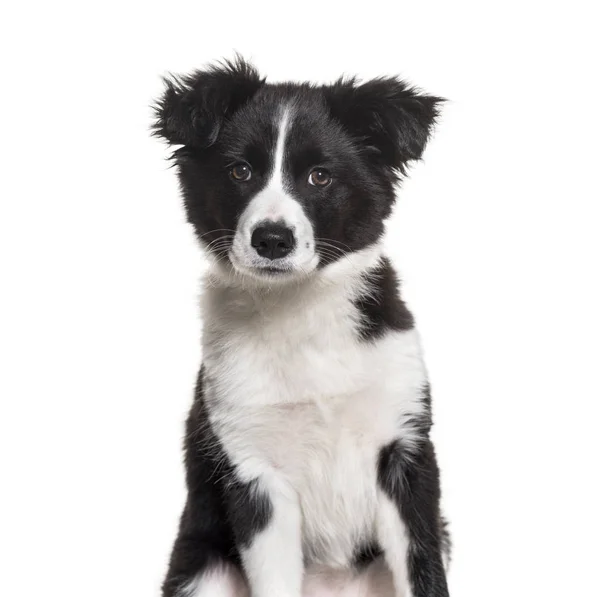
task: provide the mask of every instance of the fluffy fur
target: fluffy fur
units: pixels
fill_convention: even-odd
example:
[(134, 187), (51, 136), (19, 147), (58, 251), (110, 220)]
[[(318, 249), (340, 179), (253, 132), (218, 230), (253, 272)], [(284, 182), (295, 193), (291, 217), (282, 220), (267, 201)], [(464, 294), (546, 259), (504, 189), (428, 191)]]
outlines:
[[(268, 84), (253, 67), (240, 59), (167, 81), (167, 89), (156, 107), (155, 133), (178, 147), (173, 154), (189, 219), (211, 261), (203, 298), (203, 362), (186, 431), (187, 501), (163, 590), (164, 597), (236, 597), (365, 596), (446, 597), (447, 588), (443, 563), (448, 554), (448, 538), (439, 509), (439, 475), (429, 435), (431, 424), (430, 391), (414, 321), (400, 296), (396, 272), (382, 253), (380, 240), (395, 197), (395, 185), (409, 161), (420, 158), (438, 113), (439, 98), (425, 95), (396, 78), (381, 78), (362, 84), (352, 78), (324, 86), (305, 84)], [(270, 253), (262, 243), (288, 249)]]

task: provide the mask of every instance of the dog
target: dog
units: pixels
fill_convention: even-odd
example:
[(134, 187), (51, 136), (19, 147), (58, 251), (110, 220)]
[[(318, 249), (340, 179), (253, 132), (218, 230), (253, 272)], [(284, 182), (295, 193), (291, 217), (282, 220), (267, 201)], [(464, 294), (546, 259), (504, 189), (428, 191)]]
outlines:
[(166, 78), (164, 94), (156, 101), (153, 133), (175, 147), (172, 154), (187, 215), (209, 260), (203, 292), (203, 360), (185, 433), (185, 459), (188, 495), (163, 588), (163, 597), (352, 597), (447, 597), (446, 567), (450, 542), (440, 507), (439, 471), (429, 432), (432, 424), (430, 389), (414, 319), (400, 295), (398, 275), (381, 247), (385, 220), (390, 216), (397, 186), (409, 163), (421, 157), (444, 100), (424, 93), (393, 76), (363, 82), (347, 77), (328, 85), (266, 82), (254, 67), (239, 56), (185, 76)]

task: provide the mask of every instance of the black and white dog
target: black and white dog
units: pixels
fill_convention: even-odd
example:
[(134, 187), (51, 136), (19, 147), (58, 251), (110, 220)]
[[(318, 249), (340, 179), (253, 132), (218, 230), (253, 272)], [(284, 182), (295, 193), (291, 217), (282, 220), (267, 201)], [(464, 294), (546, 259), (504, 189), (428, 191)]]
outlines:
[(364, 83), (345, 78), (331, 85), (267, 84), (252, 66), (240, 59), (170, 80), (156, 107), (155, 133), (179, 148), (173, 151), (187, 214), (211, 262), (203, 296), (203, 360), (185, 439), (188, 496), (163, 589), (164, 597), (298, 597), (302, 595), (440, 597), (448, 595), (445, 571), (449, 542), (440, 511), (439, 473), (430, 437), (431, 417), (429, 385), (413, 318), (400, 297), (395, 269), (382, 252), (381, 238), (395, 198), (395, 187), (408, 162), (420, 158), (437, 116), (440, 98), (425, 95), (395, 78), (380, 78)]

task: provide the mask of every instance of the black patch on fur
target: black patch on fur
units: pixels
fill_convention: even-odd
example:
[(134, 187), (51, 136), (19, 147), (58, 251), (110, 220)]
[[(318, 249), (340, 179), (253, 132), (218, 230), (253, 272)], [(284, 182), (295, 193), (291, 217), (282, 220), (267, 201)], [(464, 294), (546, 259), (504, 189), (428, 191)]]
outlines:
[(251, 98), (264, 83), (253, 66), (239, 58), (232, 61), (225, 61), (220, 65), (211, 67), (204, 71), (197, 71), (189, 75), (180, 77), (175, 76), (165, 79), (166, 90), (155, 106), (156, 120), (153, 127), (154, 134), (164, 137), (170, 144), (180, 144), (199, 148), (211, 146), (217, 139), (223, 121)]
[(382, 551), (379, 545), (375, 542), (371, 542), (360, 546), (356, 551), (351, 565), (358, 571), (362, 571), (374, 561), (378, 557), (382, 555)]
[(361, 314), (361, 324), (358, 331), (362, 340), (372, 340), (381, 337), (387, 330), (404, 331), (414, 328), (414, 318), (400, 296), (398, 278), (393, 267), (387, 258), (383, 258), (378, 266), (365, 273), (363, 277), (368, 289), (355, 303)]
[(359, 139), (369, 151), (371, 159), (376, 163), (403, 173), (405, 165), (409, 160), (419, 159), (424, 150), (432, 128), (439, 114), (439, 105), (445, 100), (441, 98), (427, 95), (396, 77), (381, 77), (361, 84), (354, 78), (342, 79), (324, 90), (333, 115)]
[(449, 546), (449, 538), (445, 529), (439, 506), (440, 495), (439, 472), (432, 443), (429, 439), (425, 439), (416, 450), (407, 451), (399, 438), (380, 450), (378, 465), (378, 482), (382, 489), (396, 505), (408, 532), (410, 544), (408, 558), (409, 577), (414, 597), (448, 597), (448, 591), (442, 555)]
[(266, 497), (258, 495), (253, 485), (239, 482), (229, 461), (209, 423), (203, 392), (203, 370), (201, 369), (197, 382), (195, 398), (186, 423), (185, 451), (186, 478), (188, 493), (186, 504), (180, 520), (179, 531), (172, 552), (168, 571), (163, 586), (163, 597), (172, 597), (200, 572), (225, 562), (240, 566), (239, 546), (248, 544), (254, 534), (266, 526), (270, 517), (271, 507)]
[(244, 548), (249, 546), (254, 535), (266, 527), (272, 515), (272, 506), (268, 496), (261, 492), (256, 481), (248, 484), (235, 481), (228, 486), (228, 507), (230, 520), (234, 530), (237, 546)]

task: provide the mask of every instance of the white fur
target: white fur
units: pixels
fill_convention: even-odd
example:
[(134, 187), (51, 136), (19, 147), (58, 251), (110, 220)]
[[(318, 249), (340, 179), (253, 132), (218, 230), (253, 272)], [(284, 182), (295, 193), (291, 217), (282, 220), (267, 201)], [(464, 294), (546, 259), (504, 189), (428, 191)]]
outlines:
[(268, 487), (268, 491), (272, 508), (272, 518), (266, 528), (257, 534), (248, 548), (242, 551), (242, 559), (254, 597), (296, 597), (300, 595), (303, 577), (303, 564), (301, 535), (301, 514), (297, 495), (276, 476), (262, 477), (263, 489)]
[(247, 583), (239, 571), (233, 565), (222, 565), (214, 569), (204, 572), (193, 579), (178, 592), (177, 597), (249, 597), (249, 589)]
[(341, 570), (313, 567), (307, 571), (303, 588), (303, 597), (397, 597), (394, 587), (391, 573), (383, 558), (379, 558), (365, 570), (358, 573), (347, 569)]
[[(266, 266), (292, 270), (307, 273), (316, 269), (319, 259), (315, 251), (315, 240), (312, 226), (299, 202), (291, 196), (284, 180), (284, 167), (287, 132), (293, 118), (293, 110), (284, 106), (281, 111), (271, 177), (266, 187), (252, 199), (240, 217), (230, 253), (230, 257), (236, 268), (251, 275), (255, 269)], [(293, 231), (296, 242), (295, 250), (285, 258), (277, 260), (276, 264), (270, 259), (259, 256), (251, 245), (251, 235), (258, 223), (265, 222), (282, 222)]]
[(384, 551), (387, 563), (392, 572), (397, 594), (403, 597), (412, 597), (412, 592), (410, 588), (408, 573), (408, 560), (409, 540), (406, 527), (400, 516), (397, 508), (383, 492), (379, 492), (378, 525), (378, 534), (381, 546)]
[[(327, 267), (297, 283), (270, 288), (241, 282), (235, 276), (231, 279), (213, 278), (205, 294), (204, 364), (206, 397), (212, 424), (240, 478), (247, 481), (258, 479), (262, 488), (275, 500), (274, 521), (258, 536), (256, 554), (246, 559), (257, 578), (268, 579), (280, 562), (292, 580), (278, 591), (280, 595), (299, 596), (295, 563), (286, 560), (291, 553), (300, 567), (302, 549), (312, 563), (335, 568), (347, 568), (358, 542), (383, 538), (399, 555), (402, 550), (383, 535), (385, 519), (397, 530), (400, 523), (385, 512), (381, 518), (376, 476), (379, 449), (400, 435), (408, 448), (420, 439), (408, 420), (422, 411), (421, 391), (426, 378), (417, 331), (390, 332), (375, 342), (360, 342), (355, 329), (361, 317), (352, 300), (365, 290), (361, 274), (380, 259), (380, 247), (373, 246)], [(281, 514), (285, 500), (292, 504), (296, 495), (300, 508), (297, 533), (301, 545), (292, 545), (295, 532), (288, 521), (285, 530), (280, 523), (288, 514)], [(256, 597), (269, 595), (261, 579)], [(297, 518), (293, 508), (288, 511), (292, 522)], [(395, 579), (405, 579), (396, 569)]]
[[(348, 570), (336, 570), (320, 567), (312, 567), (308, 569), (303, 580), (302, 591), (302, 597), (397, 597), (393, 584), (392, 575), (381, 557), (379, 558), (365, 570), (359, 573)], [(179, 592), (178, 597), (250, 597), (248, 583), (234, 566), (222, 566), (194, 579)], [(276, 566), (271, 562), (271, 570)]]

